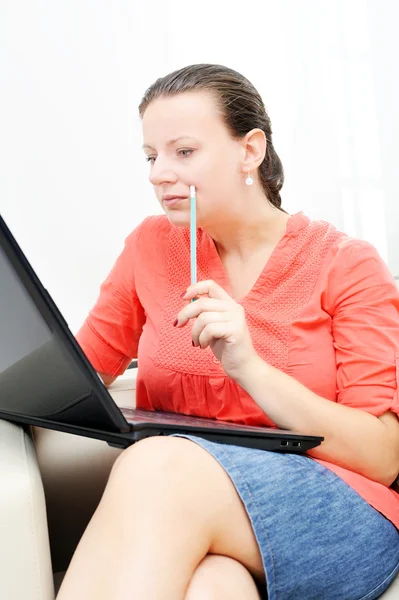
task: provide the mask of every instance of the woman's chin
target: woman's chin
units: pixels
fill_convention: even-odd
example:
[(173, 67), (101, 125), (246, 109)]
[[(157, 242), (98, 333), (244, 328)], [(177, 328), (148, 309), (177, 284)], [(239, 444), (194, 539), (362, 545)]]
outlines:
[(190, 215), (185, 211), (176, 210), (176, 209), (174, 210), (166, 210), (165, 213), (170, 223), (175, 226), (182, 227), (190, 227)]

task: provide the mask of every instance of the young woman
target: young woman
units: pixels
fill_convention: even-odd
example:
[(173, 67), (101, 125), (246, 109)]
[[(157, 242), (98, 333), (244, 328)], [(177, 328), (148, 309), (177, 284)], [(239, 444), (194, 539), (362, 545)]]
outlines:
[[(59, 594), (59, 600), (205, 600), (212, 599), (329, 600), (374, 599), (383, 593), (399, 570), (399, 496), (392, 487), (399, 470), (398, 374), (399, 370), (399, 295), (391, 275), (371, 244), (348, 237), (325, 222), (312, 222), (301, 212), (290, 217), (281, 207), (283, 168), (273, 146), (270, 121), (261, 98), (250, 82), (237, 72), (219, 65), (191, 65), (156, 81), (145, 94), (139, 109), (143, 122), (144, 148), (150, 167), (150, 180), (166, 216), (149, 217), (130, 235), (77, 338), (92, 364), (108, 385), (138, 356), (137, 406), (251, 424), (281, 427), (326, 437), (324, 443), (304, 456), (274, 453), (212, 443), (196, 437), (151, 438), (130, 447), (118, 458), (99, 506), (78, 547)], [(189, 189), (193, 184), (197, 191), (198, 284), (190, 286)]]

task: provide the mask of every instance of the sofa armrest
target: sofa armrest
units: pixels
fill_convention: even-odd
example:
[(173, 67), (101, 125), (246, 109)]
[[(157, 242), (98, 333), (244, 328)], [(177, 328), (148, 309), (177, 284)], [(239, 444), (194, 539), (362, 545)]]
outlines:
[(135, 408), (136, 402), (135, 390), (136, 390), (137, 369), (130, 369), (125, 371), (125, 373), (116, 379), (108, 388), (110, 394), (117, 405), (121, 407)]
[(54, 592), (47, 523), (44, 493), (35, 451), (32, 440), (22, 427), (0, 420), (0, 593), (0, 597), (9, 600), (54, 600)]
[[(65, 570), (80, 539), (100, 500), (112, 467), (121, 450), (109, 446), (106, 442), (47, 429), (34, 427), (33, 434), (46, 497), (52, 560), (54, 572), (61, 572)], [(137, 370), (129, 369), (112, 384), (108, 389), (117, 405), (135, 407), (135, 387)]]

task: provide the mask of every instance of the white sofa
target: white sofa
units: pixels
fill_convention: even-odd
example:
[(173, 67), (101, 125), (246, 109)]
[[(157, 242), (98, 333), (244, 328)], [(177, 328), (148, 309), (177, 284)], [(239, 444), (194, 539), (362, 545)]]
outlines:
[[(121, 451), (110, 447), (106, 443), (91, 439), (39, 428), (29, 431), (15, 425), (0, 420), (0, 600), (54, 600), (55, 593), (77, 544), (100, 499), (113, 463)], [(110, 387), (111, 394), (119, 406), (132, 406), (135, 386), (135, 370), (129, 370)], [(399, 576), (382, 597), (385, 600), (399, 600)]]

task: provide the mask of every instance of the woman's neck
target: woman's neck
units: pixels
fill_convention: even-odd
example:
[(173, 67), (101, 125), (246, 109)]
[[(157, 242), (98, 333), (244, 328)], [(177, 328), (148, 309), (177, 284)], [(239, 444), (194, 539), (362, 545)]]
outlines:
[(255, 252), (268, 247), (273, 248), (286, 233), (287, 221), (291, 216), (266, 202), (265, 205), (257, 212), (249, 211), (235, 218), (234, 214), (230, 215), (230, 219), (224, 221), (214, 226), (204, 228), (214, 241), (217, 249), (220, 256), (233, 255), (244, 261), (251, 257)]

